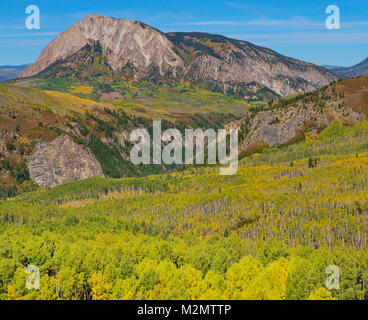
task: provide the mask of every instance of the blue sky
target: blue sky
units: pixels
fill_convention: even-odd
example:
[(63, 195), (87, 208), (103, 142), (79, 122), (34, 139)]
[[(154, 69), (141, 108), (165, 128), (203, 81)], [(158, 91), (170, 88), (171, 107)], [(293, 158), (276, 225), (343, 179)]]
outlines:
[[(198, 31), (221, 34), (238, 39), (249, 41), (262, 46), (268, 47), (288, 56), (322, 65), (326, 64), (346, 66), (354, 65), (368, 56), (368, 0), (277, 0), (233, 0), (180, 0), (69, 0), (2, 0), (0, 4), (0, 65), (29, 63), (35, 61), (42, 50), (58, 33), (63, 31), (78, 20), (91, 13), (96, 13), (108, 16), (142, 21), (165, 32), (174, 31)], [(26, 30), (25, 23), (27, 16), (25, 10), (28, 5), (36, 5), (40, 8), (41, 18), (41, 30)], [(336, 5), (340, 8), (341, 30), (328, 30), (325, 26), (325, 21), (328, 16), (325, 12), (328, 5)]]

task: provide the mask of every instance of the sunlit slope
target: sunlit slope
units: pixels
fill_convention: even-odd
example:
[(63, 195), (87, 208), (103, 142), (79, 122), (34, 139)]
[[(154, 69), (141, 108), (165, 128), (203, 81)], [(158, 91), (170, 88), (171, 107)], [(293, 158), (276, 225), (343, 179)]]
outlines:
[[(137, 99), (146, 99), (146, 104), (131, 101), (129, 97), (134, 97), (138, 88), (125, 84), (132, 92), (120, 100), (96, 98), (93, 93), (94, 87), (85, 86), (64, 80), (54, 82), (50, 80), (50, 86), (42, 90), (28, 87), (5, 84), (0, 86), (0, 155), (0, 197), (7, 197), (33, 188), (26, 165), (27, 158), (34, 151), (37, 144), (52, 141), (62, 135), (68, 135), (78, 144), (89, 148), (102, 166), (105, 176), (114, 178), (144, 175), (168, 171), (164, 166), (148, 166), (134, 167), (129, 160), (129, 153), (132, 146), (129, 140), (130, 132), (136, 128), (144, 128), (150, 131), (153, 119), (161, 119), (163, 128), (170, 128), (174, 127), (182, 131), (187, 127), (202, 128), (223, 128), (227, 122), (239, 118), (228, 112), (233, 107), (238, 108), (238, 112), (244, 112), (249, 108), (247, 104), (222, 95), (193, 89), (183, 90), (182, 94), (174, 94), (167, 88), (155, 88), (156, 95), (144, 98), (137, 94)], [(55, 85), (57, 90), (51, 84)]]
[(146, 81), (120, 80), (116, 81), (98, 78), (93, 78), (82, 81), (74, 78), (44, 79), (35, 79), (15, 80), (11, 83), (21, 86), (44, 90), (49, 94), (54, 91), (69, 93), (75, 96), (114, 105), (122, 108), (126, 111), (133, 114), (160, 118), (164, 118), (176, 120), (187, 118), (194, 113), (207, 113), (212, 112), (227, 113), (231, 113), (235, 115), (243, 115), (254, 105), (245, 101), (219, 93), (203, 90), (187, 81), (174, 86), (152, 84)]
[[(365, 283), (368, 262), (367, 239), (368, 122), (352, 127), (344, 127), (335, 121), (319, 138), (280, 149), (270, 149), (263, 154), (246, 158), (234, 176), (219, 176), (217, 167), (192, 168), (183, 172), (151, 176), (142, 178), (104, 179), (94, 178), (62, 185), (49, 190), (29, 192), (0, 202), (0, 299), (367, 299), (368, 293)], [(41, 276), (41, 290), (28, 290), (24, 284), (29, 275), (25, 271), (28, 264), (39, 266)], [(340, 271), (339, 289), (326, 289), (326, 269), (332, 265), (338, 266)]]
[(2, 216), (11, 214), (12, 221), (44, 222), (73, 217), (80, 221), (88, 221), (92, 219), (103, 219), (110, 228), (121, 225), (154, 235), (163, 234), (183, 235), (189, 233), (199, 236), (206, 236), (216, 233), (223, 235), (235, 230), (240, 237), (256, 240), (281, 239), (289, 245), (304, 244), (316, 247), (342, 245), (363, 249), (366, 245), (367, 228), (366, 217), (367, 211), (368, 169), (367, 165), (368, 159), (367, 147), (368, 127), (366, 122), (351, 128), (345, 128), (335, 122), (316, 140), (248, 158), (242, 164), (237, 174), (230, 176), (220, 176), (217, 168), (194, 168), (181, 172), (142, 178), (116, 179), (93, 179), (63, 185), (44, 192), (26, 193), (11, 200), (2, 202), (0, 209)]

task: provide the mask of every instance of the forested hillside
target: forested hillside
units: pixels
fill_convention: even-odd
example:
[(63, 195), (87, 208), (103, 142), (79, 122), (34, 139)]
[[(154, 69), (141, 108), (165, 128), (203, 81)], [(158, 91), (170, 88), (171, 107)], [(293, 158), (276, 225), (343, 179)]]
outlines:
[[(244, 159), (237, 174), (232, 176), (220, 176), (216, 167), (190, 168), (184, 171), (140, 178), (107, 179), (97, 178), (62, 185), (49, 190), (29, 192), (0, 202), (0, 298), (5, 299), (338, 299), (368, 299), (367, 280), (368, 267), (367, 234), (368, 121), (347, 128), (336, 120), (317, 137), (309, 134), (303, 142), (279, 148), (269, 148)], [(24, 285), (28, 275), (24, 268), (30, 264), (39, 266), (41, 274), (41, 290), (28, 290)], [(340, 289), (326, 290), (326, 267), (336, 264), (341, 270)]]
[[(112, 79), (103, 74), (83, 78), (34, 78), (17, 80), (0, 86), (0, 299), (368, 299), (367, 202), (368, 162), (367, 77), (334, 82), (314, 92), (282, 98), (275, 101), (245, 99), (205, 90), (190, 81), (167, 85), (126, 78)], [(231, 176), (220, 176), (216, 166), (134, 166), (128, 158), (132, 144), (128, 137), (133, 128), (146, 128), (151, 133), (153, 119), (162, 119), (162, 130), (175, 127), (182, 132), (187, 128), (239, 128), (241, 162), (238, 172)], [(58, 159), (73, 157), (68, 148), (88, 156), (95, 165), (99, 177), (57, 185), (63, 181), (81, 180), (83, 175), (53, 183), (42, 177), (43, 185), (37, 185), (38, 179), (30, 180), (35, 175), (61, 174), (60, 163), (50, 168), (45, 165)], [(25, 284), (28, 265), (37, 265), (41, 274), (40, 290), (28, 290)], [(326, 268), (332, 265), (340, 267), (339, 289), (326, 290)]]
[(108, 84), (101, 79), (90, 79), (82, 82), (71, 78), (62, 79), (36, 79), (0, 85), (0, 198), (35, 189), (27, 166), (29, 158), (41, 143), (49, 143), (63, 135), (68, 136), (81, 147), (88, 148), (101, 165), (104, 175), (113, 178), (141, 176), (181, 169), (173, 166), (149, 165), (134, 166), (128, 158), (132, 144), (129, 139), (130, 132), (135, 128), (145, 128), (151, 132), (153, 119), (162, 119), (162, 129), (175, 128), (183, 132), (185, 128), (224, 128), (227, 122), (237, 120), (253, 106), (251, 102), (240, 101), (232, 97), (199, 89), (188, 82), (174, 87), (153, 85), (145, 82), (119, 81)]

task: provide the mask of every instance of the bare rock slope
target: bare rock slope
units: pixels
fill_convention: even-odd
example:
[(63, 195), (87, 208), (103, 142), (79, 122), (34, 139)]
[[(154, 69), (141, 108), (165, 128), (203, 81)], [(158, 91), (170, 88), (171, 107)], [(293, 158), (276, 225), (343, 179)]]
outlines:
[(271, 105), (260, 110), (248, 113), (243, 120), (230, 123), (228, 127), (236, 128), (240, 130), (244, 133), (244, 138), (240, 144), (240, 151), (248, 151), (254, 149), (258, 146), (268, 145), (270, 147), (298, 141), (309, 131), (317, 135), (335, 119), (345, 125), (354, 125), (367, 119), (368, 111), (368, 77), (361, 77), (361, 78), (339, 81), (312, 93), (306, 93), (281, 99)]
[(171, 80), (177, 78), (198, 82), (204, 82), (211, 87), (228, 92), (236, 92), (243, 94), (262, 92), (284, 96), (301, 92), (312, 91), (334, 80), (335, 76), (326, 69), (312, 64), (287, 57), (269, 49), (254, 45), (248, 42), (231, 39), (223, 36), (204, 33), (170, 33), (166, 34), (143, 23), (124, 19), (117, 19), (96, 15), (90, 15), (77, 22), (47, 45), (35, 63), (31, 65), (20, 73), (18, 77), (30, 77), (38, 74), (47, 68), (68, 59), (67, 65), (73, 65), (73, 69), (79, 64), (86, 63), (87, 59), (78, 52), (92, 43), (97, 43), (102, 47), (104, 58), (111, 69), (115, 72), (120, 72), (128, 66), (132, 69), (134, 78), (154, 80)]
[(59, 137), (55, 140), (49, 143), (41, 143), (36, 146), (36, 151), (29, 157), (27, 165), (30, 173), (30, 176), (34, 183), (41, 187), (53, 187), (60, 184), (84, 179), (97, 176), (104, 177), (104, 176), (101, 166), (90, 150), (79, 145), (72, 140), (69, 136), (64, 135)]
[(106, 53), (108, 62), (111, 68), (116, 71), (120, 70), (129, 63), (143, 72), (146, 67), (155, 66), (161, 74), (171, 72), (175, 73), (177, 68), (183, 67), (183, 63), (179, 56), (174, 52), (174, 45), (163, 33), (140, 22), (132, 21), (124, 19), (118, 19), (110, 18), (98, 15), (90, 15), (85, 18), (77, 22), (64, 32), (59, 34), (53, 41), (48, 44), (39, 57), (36, 62), (20, 73), (19, 77), (27, 77), (32, 76), (40, 72), (53, 63), (61, 59), (64, 59), (78, 51), (88, 44), (90, 40), (99, 41)]

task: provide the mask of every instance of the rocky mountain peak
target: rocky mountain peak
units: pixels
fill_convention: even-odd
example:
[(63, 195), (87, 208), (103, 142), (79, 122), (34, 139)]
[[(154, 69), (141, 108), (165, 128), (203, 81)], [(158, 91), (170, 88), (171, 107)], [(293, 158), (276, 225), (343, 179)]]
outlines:
[[(228, 38), (223, 36), (204, 33), (170, 33), (166, 34), (141, 22), (112, 18), (99, 15), (88, 15), (57, 36), (43, 51), (36, 62), (21, 72), (18, 77), (30, 77), (38, 74), (47, 68), (59, 63), (64, 63), (65, 59), (69, 58), (68, 64), (74, 67), (89, 61), (84, 55), (77, 53), (92, 42), (97, 43), (102, 47), (104, 57), (109, 67), (115, 72), (120, 72), (127, 66), (132, 67), (135, 78), (164, 82), (179, 78), (200, 84), (227, 93), (235, 93), (241, 96), (252, 95), (261, 92), (275, 96), (284, 96), (292, 94), (313, 91), (335, 80), (335, 76), (326, 69), (321, 67), (284, 56), (272, 50), (243, 41)], [(48, 72), (57, 76), (58, 72)], [(65, 69), (63, 64), (58, 70)]]
[(183, 67), (183, 62), (179, 56), (174, 52), (174, 46), (163, 33), (140, 22), (123, 19), (118, 19), (97, 15), (89, 15), (73, 25), (64, 32), (59, 34), (54, 40), (47, 45), (35, 63), (30, 66), (20, 73), (18, 77), (29, 77), (37, 74), (50, 65), (75, 53), (88, 44), (91, 40), (99, 42), (107, 56), (107, 60), (111, 68), (115, 71), (119, 71), (129, 63), (142, 72), (147, 68), (155, 68), (162, 75), (168, 72), (175, 73), (177, 68)]

